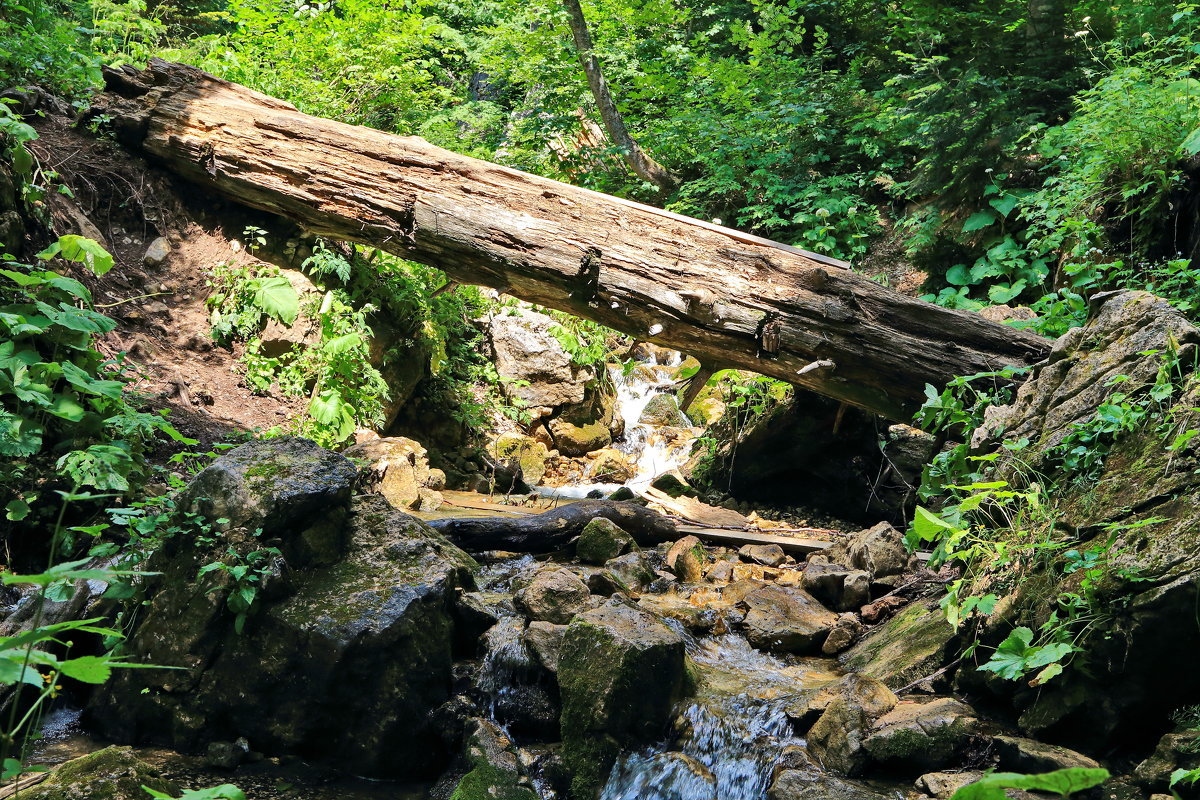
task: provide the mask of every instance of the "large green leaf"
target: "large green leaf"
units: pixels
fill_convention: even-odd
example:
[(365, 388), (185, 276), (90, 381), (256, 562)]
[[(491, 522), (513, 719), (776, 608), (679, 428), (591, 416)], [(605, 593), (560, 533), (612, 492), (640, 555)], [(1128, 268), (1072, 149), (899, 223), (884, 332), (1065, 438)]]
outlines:
[(1180, 146), (1183, 151), (1190, 156), (1194, 156), (1200, 153), (1200, 128), (1196, 128), (1183, 141)]
[(986, 227), (996, 222), (998, 218), (994, 212), (990, 211), (980, 211), (971, 215), (965, 222), (962, 229), (963, 233), (970, 233)]
[(70, 362), (62, 362), (63, 376), (74, 386), (81, 391), (90, 394), (98, 395), (117, 400), (121, 398), (124, 386), (121, 382), (94, 378), (81, 368)]
[(974, 783), (960, 788), (950, 800), (1004, 800), (1006, 796), (1005, 789), (1015, 789), (1039, 792), (1051, 792), (1066, 798), (1073, 794), (1099, 785), (1111, 776), (1106, 769), (1073, 767), (1040, 774), (998, 773), (986, 775)]
[(295, 289), (285, 277), (274, 276), (254, 279), (253, 284), (253, 298), (255, 305), (265, 313), (289, 326), (294, 322), (299, 312), (299, 298)]
[(37, 254), (39, 258), (46, 260), (58, 256), (85, 265), (97, 275), (104, 275), (114, 266), (114, 259), (103, 246), (91, 239), (80, 236), (67, 234), (62, 236), (43, 251)]
[(84, 418), (87, 412), (84, 406), (80, 404), (77, 396), (73, 393), (64, 392), (55, 394), (46, 410), (53, 415), (71, 422), (79, 422)]
[(999, 645), (989, 661), (979, 668), (985, 671), (990, 671), (1005, 679), (1014, 680), (1019, 680), (1027, 669), (1033, 635), (1032, 630), (1023, 626), (1014, 629), (1004, 641)]
[(337, 337), (326, 342), (322, 345), (322, 349), (327, 353), (331, 355), (341, 355), (351, 351), (362, 343), (363, 339), (358, 333), (351, 333)]
[(83, 656), (77, 658), (61, 661), (58, 666), (63, 675), (85, 683), (94, 684), (101, 684), (107, 681), (111, 674), (111, 667), (107, 658), (100, 656)]

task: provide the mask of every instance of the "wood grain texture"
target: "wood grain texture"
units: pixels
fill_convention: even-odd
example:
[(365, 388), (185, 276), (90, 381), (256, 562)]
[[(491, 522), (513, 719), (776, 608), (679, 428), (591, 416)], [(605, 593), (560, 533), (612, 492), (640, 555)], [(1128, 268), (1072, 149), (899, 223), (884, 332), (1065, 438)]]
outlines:
[(183, 65), (154, 59), (146, 70), (106, 70), (107, 89), (91, 113), (109, 115), (118, 137), (175, 172), (236, 201), (294, 219), (316, 234), (362, 243), (444, 270), (454, 281), (491, 286), (522, 299), (589, 318), (636, 337), (690, 353), (710, 368), (735, 367), (769, 375), (896, 420), (908, 420), (922, 401), (926, 383), (940, 387), (954, 376), (1030, 364), (1047, 354), (1050, 342), (966, 312), (945, 309), (894, 292), (832, 260), (736, 231), (449, 152), (414, 137), (402, 137), (306, 115), (290, 105)]

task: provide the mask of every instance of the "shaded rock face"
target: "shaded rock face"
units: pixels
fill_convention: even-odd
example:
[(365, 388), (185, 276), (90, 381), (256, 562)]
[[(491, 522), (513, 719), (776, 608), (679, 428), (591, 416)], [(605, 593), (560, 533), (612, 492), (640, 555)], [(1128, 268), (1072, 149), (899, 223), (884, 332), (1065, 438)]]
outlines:
[(574, 617), (564, 636), (558, 663), (558, 676), (563, 706), (561, 725), (564, 761), (573, 774), (573, 797), (594, 798), (621, 749), (656, 740), (665, 732), (674, 704), (683, 694), (685, 679), (684, 640), (658, 618), (615, 599), (602, 606)]
[[(1069, 484), (1057, 497), (1060, 526), (1077, 534), (1079, 551), (1102, 546), (1110, 534), (1100, 526), (1115, 525), (1109, 577), (1095, 588), (1095, 602), (1111, 614), (1087, 645), (1087, 670), (1071, 670), (1042, 688), (1020, 691), (1014, 701), (1024, 710), (1020, 726), (1036, 736), (1092, 752), (1115, 742), (1143, 744), (1169, 728), (1168, 716), (1176, 707), (1200, 701), (1200, 690), (1193, 678), (1200, 655), (1200, 627), (1179, 621), (1195, 618), (1200, 565), (1200, 436), (1173, 451), (1166, 448), (1174, 436), (1200, 424), (1193, 409), (1200, 406), (1200, 387), (1194, 371), (1200, 331), (1166, 302), (1144, 292), (1126, 292), (1102, 298), (1091, 322), (1059, 338), (1045, 363), (1037, 367), (1009, 406), (990, 409), (973, 442), (979, 448), (993, 447), (999, 437), (1031, 441), (1020, 457), (1036, 469), (1055, 469), (1049, 451), (1069, 435), (1074, 424), (1089, 420), (1114, 391), (1136, 396), (1152, 388), (1164, 364), (1159, 354), (1178, 352), (1178, 365), (1172, 369), (1176, 391), (1163, 402), (1172, 428), (1165, 438), (1151, 430), (1139, 430), (1115, 440), (1096, 480)], [(1019, 585), (1010, 601), (1017, 624), (1041, 624), (1047, 612), (1045, 598), (1077, 589), (1070, 576), (1044, 574)], [(1018, 476), (1001, 461), (1001, 476), (1016, 481)], [(1152, 525), (1138, 525), (1154, 518), (1166, 520)]]
[[(227, 509), (238, 522), (216, 535), (172, 539), (152, 566), (164, 574), (146, 586), (147, 607), (127, 643), (134, 661), (183, 668), (179, 670), (121, 670), (95, 695), (87, 714), (98, 731), (117, 741), (162, 743), (186, 751), (198, 751), (209, 741), (245, 738), (254, 750), (334, 760), (355, 774), (420, 776), (437, 771), (444, 757), (430, 747), (430, 712), (450, 696), (455, 592), (473, 588), (474, 561), (424, 524), (393, 509), (379, 496), (346, 500), (355, 472), (350, 462), (301, 439), (275, 439), (243, 446), (223, 457), (198, 476), (185, 495), (204, 509)], [(249, 611), (240, 623), (227, 602), (241, 588), (223, 568), (199, 574), (201, 567), (224, 558), (227, 565), (250, 564), (261, 576)], [(236, 509), (231, 498), (245, 500), (244, 509)], [(259, 537), (248, 525), (262, 525)]]
[(491, 319), (488, 332), (495, 359), (496, 368), (507, 396), (534, 407), (553, 407), (583, 402), (586, 384), (594, 378), (592, 370), (574, 365), (561, 344), (550, 331), (556, 323), (546, 315), (526, 309), (515, 315), (499, 314)]
[(262, 528), (262, 536), (268, 536), (305, 527), (327, 510), (342, 507), (348, 501), (357, 472), (353, 464), (345, 458), (321, 449), (309, 440), (291, 437), (250, 442), (224, 455), (199, 474), (181, 495), (178, 502), (179, 508), (198, 514), (211, 521), (226, 519), (230, 528)]
[(799, 503), (834, 513), (839, 517), (873, 524), (882, 517), (898, 522), (904, 519), (913, 502), (913, 490), (920, 482), (919, 448), (908, 431), (898, 432), (896, 448), (905, 453), (893, 463), (881, 454), (880, 440), (891, 441), (887, 423), (875, 416), (810, 393), (799, 392), (792, 401), (774, 408), (742, 435), (735, 448), (725, 446), (705, 480), (740, 499), (787, 505)]

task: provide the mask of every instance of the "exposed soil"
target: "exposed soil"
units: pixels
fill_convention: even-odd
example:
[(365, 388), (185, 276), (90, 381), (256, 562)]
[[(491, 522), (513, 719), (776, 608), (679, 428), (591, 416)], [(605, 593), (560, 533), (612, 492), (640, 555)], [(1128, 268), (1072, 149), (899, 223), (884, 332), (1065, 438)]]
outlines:
[[(208, 284), (214, 266), (226, 261), (244, 265), (259, 262), (237, 242), (245, 225), (278, 225), (242, 208), (231, 211), (113, 144), (74, 129), (68, 119), (50, 116), (34, 122), (40, 138), (31, 145), (44, 170), (58, 172), (76, 200), (54, 193), (48, 200), (56, 234), (75, 233), (99, 239), (115, 257), (115, 268), (100, 278), (78, 269), (74, 275), (90, 287), (97, 309), (114, 318), (118, 327), (98, 344), (101, 351), (115, 359), (123, 356), (137, 379), (131, 386), (154, 409), (169, 409), (171, 422), (186, 436), (200, 440), (201, 448), (256, 430), (286, 425), (304, 413), (304, 398), (255, 395), (244, 383), (238, 363), (241, 347), (229, 350), (215, 346), (209, 334)], [(160, 266), (146, 266), (143, 261), (148, 245), (160, 234), (170, 241), (171, 253)]]

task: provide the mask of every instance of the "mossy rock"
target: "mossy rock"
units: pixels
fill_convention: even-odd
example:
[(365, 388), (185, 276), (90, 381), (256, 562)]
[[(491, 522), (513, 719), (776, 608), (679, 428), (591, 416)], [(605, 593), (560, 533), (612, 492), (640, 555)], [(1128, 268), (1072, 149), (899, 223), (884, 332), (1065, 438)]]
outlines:
[(955, 758), (967, 748), (973, 735), (979, 731), (980, 726), (970, 707), (952, 698), (940, 697), (924, 702), (901, 703), (877, 720), (863, 743), (865, 750), (876, 762), (893, 767), (910, 770), (917, 773), (945, 768), (952, 765)]
[(529, 788), (520, 784), (517, 777), (510, 773), (487, 764), (481, 764), (470, 771), (461, 779), (451, 795), (449, 800), (538, 800), (537, 795)]
[(581, 456), (593, 451), (608, 447), (612, 442), (612, 434), (610, 428), (601, 421), (578, 425), (559, 419), (550, 420), (549, 427), (555, 447), (562, 454), (568, 456)]
[(633, 537), (607, 518), (598, 517), (588, 522), (577, 540), (576, 553), (579, 560), (587, 564), (600, 565), (630, 550), (639, 549)]
[(944, 665), (949, 648), (956, 635), (936, 601), (924, 601), (911, 604), (896, 615), (871, 631), (842, 656), (842, 665), (847, 671), (860, 672), (879, 680), (894, 690), (934, 673)]
[(578, 800), (595, 798), (619, 752), (624, 748), (654, 741), (664, 734), (674, 706), (685, 690), (686, 681), (683, 639), (656, 616), (613, 599), (600, 607), (574, 617), (565, 635), (557, 667), (563, 706), (561, 725), (564, 762), (571, 773), (573, 796)]
[(545, 444), (523, 434), (507, 433), (498, 437), (492, 447), (497, 458), (509, 461), (511, 465), (520, 466), (523, 481), (531, 485), (536, 485), (540, 483), (545, 474), (549, 451)]
[(683, 428), (689, 428), (693, 424), (689, 418), (680, 411), (679, 406), (674, 396), (669, 394), (659, 394), (651, 398), (644, 408), (638, 420), (638, 423), (655, 426), (665, 426)]
[(435, 747), (430, 712), (449, 699), (455, 635), (455, 599), (459, 589), (472, 590), (475, 561), (427, 525), (390, 507), (379, 495), (368, 495), (326, 517), (316, 514), (305, 524), (339, 526), (344, 543), (333, 562), (292, 559), (300, 529), (274, 540), (284, 555), (272, 562), (240, 632), (224, 600), (232, 585), (226, 572), (196, 575), (206, 556), (190, 544), (158, 564), (164, 578), (147, 588), (148, 603), (127, 643), (134, 661), (181, 667), (177, 670), (120, 670), (97, 691), (87, 710), (89, 725), (118, 741), (164, 743), (183, 751), (199, 751), (210, 741), (246, 738), (263, 753), (335, 760), (341, 767), (368, 776), (417, 778), (443, 768), (447, 756)]
[(20, 792), (19, 797), (25, 800), (128, 800), (147, 800), (148, 796), (142, 785), (176, 797), (180, 792), (179, 786), (162, 777), (159, 771), (136, 756), (132, 748), (113, 746), (70, 761), (57, 768), (44, 782)]

